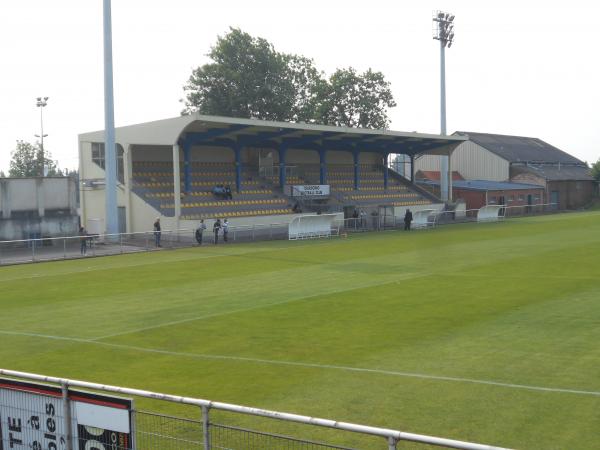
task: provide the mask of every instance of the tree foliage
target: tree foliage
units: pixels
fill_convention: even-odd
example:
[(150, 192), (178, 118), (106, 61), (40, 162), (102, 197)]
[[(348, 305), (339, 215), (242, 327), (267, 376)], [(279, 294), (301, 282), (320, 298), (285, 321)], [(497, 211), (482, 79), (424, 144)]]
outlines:
[(39, 143), (33, 144), (25, 141), (19, 140), (14, 151), (11, 154), (11, 159), (9, 169), (9, 177), (34, 177), (42, 175), (42, 167), (47, 167), (48, 171), (48, 176), (59, 176), (63, 174), (58, 167), (56, 162), (51, 159), (51, 155), (45, 150), (43, 161), (42, 163), (42, 155)]
[(600, 159), (597, 160), (599, 161), (597, 161), (591, 165), (591, 173), (594, 178), (598, 181), (600, 182)]
[(375, 72), (370, 69), (360, 75), (354, 68), (339, 69), (329, 78), (316, 68), (313, 60), (302, 56), (277, 52), (271, 43), (262, 38), (254, 37), (233, 27), (227, 35), (218, 38), (217, 42), (208, 55), (213, 61), (195, 69), (184, 88), (186, 95), (184, 115), (197, 111), (202, 114), (270, 120), (314, 123), (355, 127), (386, 128), (389, 124), (387, 108), (396, 106), (389, 84), (381, 72)]

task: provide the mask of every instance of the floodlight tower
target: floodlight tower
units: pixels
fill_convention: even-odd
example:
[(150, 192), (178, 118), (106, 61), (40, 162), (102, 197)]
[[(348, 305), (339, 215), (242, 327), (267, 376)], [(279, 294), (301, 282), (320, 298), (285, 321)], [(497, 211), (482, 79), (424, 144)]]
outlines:
[(112, 50), (111, 0), (103, 0), (103, 7), (104, 51), (104, 80), (105, 126), (105, 193), (106, 197), (105, 202), (106, 210), (105, 214), (106, 226), (106, 231), (109, 235), (118, 233), (118, 217), (116, 185), (116, 162), (115, 139), (114, 114), (113, 77)]
[[(432, 19), (434, 23), (433, 38), (440, 41), (440, 86), (441, 108), (440, 112), (441, 116), (441, 135), (446, 135), (446, 108), (445, 75), (445, 48), (452, 46), (454, 38), (454, 25), (453, 23), (455, 16), (449, 13), (439, 11), (435, 11)], [(451, 200), (452, 194), (448, 187), (448, 156), (440, 156), (440, 187), (442, 200), (446, 201)]]
[(34, 136), (40, 138), (40, 176), (43, 177), (45, 176), (45, 171), (44, 167), (45, 163), (44, 150), (44, 137), (48, 137), (48, 134), (44, 134), (43, 129), (43, 109), (47, 104), (49, 97), (37, 97), (36, 106), (40, 108), (40, 121), (41, 131), (40, 135), (36, 135)]

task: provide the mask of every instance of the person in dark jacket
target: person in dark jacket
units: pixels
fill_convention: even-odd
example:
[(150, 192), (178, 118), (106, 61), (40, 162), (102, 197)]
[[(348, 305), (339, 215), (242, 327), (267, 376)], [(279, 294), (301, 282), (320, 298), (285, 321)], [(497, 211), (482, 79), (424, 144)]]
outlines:
[(411, 227), (411, 223), (413, 219), (413, 216), (411, 211), (409, 210), (411, 209), (406, 209), (405, 215), (404, 218), (404, 230), (406, 231), (410, 231)]
[(155, 245), (157, 247), (161, 247), (160, 241), (161, 239), (161, 231), (160, 218), (157, 217), (156, 221), (154, 222), (153, 229), (154, 227)]
[(80, 243), (80, 252), (82, 256), (86, 256), (87, 250), (87, 241), (88, 237), (87, 232), (83, 226), (82, 225), (79, 229)]
[(218, 235), (221, 228), (221, 224), (220, 219), (217, 219), (214, 224), (213, 226), (214, 238), (214, 243), (217, 244), (218, 244)]

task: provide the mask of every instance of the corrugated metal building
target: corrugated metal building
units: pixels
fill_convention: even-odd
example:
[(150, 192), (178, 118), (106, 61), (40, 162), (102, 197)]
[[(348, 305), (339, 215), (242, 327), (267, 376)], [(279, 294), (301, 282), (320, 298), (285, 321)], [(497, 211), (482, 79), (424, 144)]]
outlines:
[[(457, 131), (453, 134), (470, 138), (455, 150), (451, 158), (451, 169), (459, 172), (466, 180), (512, 181), (539, 185), (544, 187), (544, 201), (558, 204), (558, 209), (574, 209), (583, 207), (591, 201), (596, 189), (596, 184), (590, 173), (589, 169), (585, 163), (563, 151), (537, 138)], [(415, 160), (415, 169), (423, 171), (440, 171), (439, 158), (425, 155)]]

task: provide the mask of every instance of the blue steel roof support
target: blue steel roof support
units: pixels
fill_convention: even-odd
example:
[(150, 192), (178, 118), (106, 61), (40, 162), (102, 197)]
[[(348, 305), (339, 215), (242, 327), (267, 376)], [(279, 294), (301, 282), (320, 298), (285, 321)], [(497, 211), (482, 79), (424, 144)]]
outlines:
[(204, 132), (186, 132), (182, 142), (187, 142), (193, 145), (197, 145), (207, 141), (208, 140), (231, 133), (233, 133), (250, 127), (246, 125), (232, 125), (228, 127), (208, 130)]

